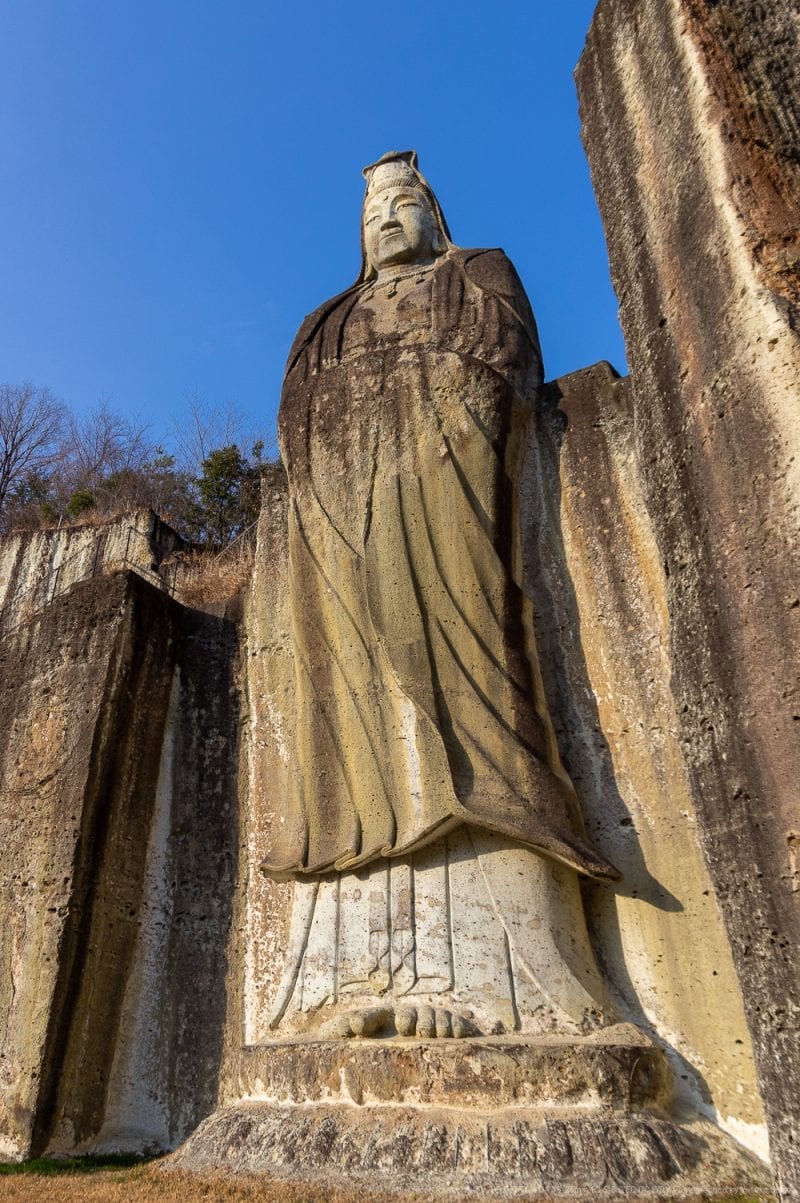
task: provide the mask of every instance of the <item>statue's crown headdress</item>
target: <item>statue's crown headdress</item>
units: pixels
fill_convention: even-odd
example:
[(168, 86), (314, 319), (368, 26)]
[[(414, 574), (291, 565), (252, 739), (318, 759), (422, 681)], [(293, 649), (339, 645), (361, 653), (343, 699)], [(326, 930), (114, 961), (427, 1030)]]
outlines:
[(365, 167), (362, 173), (367, 181), (367, 194), (390, 187), (404, 187), (423, 188), (424, 184), (417, 168), (417, 155), (415, 150), (400, 152), (390, 151), (374, 163)]

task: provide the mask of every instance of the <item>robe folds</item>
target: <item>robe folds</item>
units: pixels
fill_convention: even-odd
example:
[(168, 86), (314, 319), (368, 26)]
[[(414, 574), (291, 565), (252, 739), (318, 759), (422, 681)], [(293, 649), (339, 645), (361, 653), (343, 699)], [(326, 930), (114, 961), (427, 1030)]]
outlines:
[(262, 868), (276, 876), (355, 870), (380, 858), (406, 855), (463, 823), (486, 829), (564, 862), (585, 875), (614, 880), (618, 875), (583, 835), (574, 791), (559, 763), (536, 665), (530, 606), (519, 584), (513, 468), (541, 381), (541, 359), (533, 316), (519, 278), (502, 251), (452, 249), (431, 268), (389, 290), (360, 284), (328, 302), (304, 321), (290, 354), (279, 413), (280, 442), (289, 482), (289, 580), (296, 683), (296, 721), (290, 791), (278, 836)]

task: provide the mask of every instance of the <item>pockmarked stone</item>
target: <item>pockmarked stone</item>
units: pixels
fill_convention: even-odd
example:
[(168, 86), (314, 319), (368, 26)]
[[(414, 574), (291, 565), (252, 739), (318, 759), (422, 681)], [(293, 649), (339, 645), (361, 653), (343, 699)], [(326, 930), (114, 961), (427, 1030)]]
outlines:
[(618, 871), (585, 835), (578, 799), (559, 757), (538, 667), (530, 601), (522, 587), (515, 483), (522, 444), (543, 379), (536, 323), (519, 277), (502, 251), (456, 247), (434, 193), (418, 169), (415, 152), (399, 152), (370, 165), (362, 214), (362, 270), (354, 286), (325, 303), (304, 321), (290, 351), (279, 416), (281, 450), (288, 480), (288, 594), (294, 679), (285, 794), (278, 803), (264, 870), (276, 880), (294, 879), (292, 919), (268, 1026), (278, 1034), (463, 1036), (514, 1031), (580, 1031), (603, 1024), (613, 1014), (589, 945), (576, 874), (612, 882)]
[(798, 502), (800, 495), (800, 257), (798, 128), (800, 124), (800, 32), (797, 5), (787, 0), (755, 5), (747, 0), (600, 0), (577, 72), (584, 138), (604, 227), (630, 367), (634, 435), (631, 448), (657, 548), (669, 634), (666, 650), (677, 714), (681, 756), (696, 808), (697, 834), (725, 923), (751, 1038), (778, 1193), (785, 1199), (800, 1198), (800, 1022), (798, 828), (800, 641)]
[(310, 1102), (494, 1108), (567, 1107), (606, 1107), (620, 1110), (647, 1105), (669, 1106), (672, 1094), (672, 1076), (664, 1055), (631, 1024), (619, 1024), (584, 1037), (482, 1037), (459, 1040), (426, 1040), (287, 1041), (242, 1048), (239, 1061), (238, 1093), (242, 1099), (263, 1100), (281, 1104)]
[(260, 1174), (271, 1180), (305, 1181), (316, 1188), (358, 1186), (393, 1192), (399, 1197), (456, 1200), (473, 1197), (555, 1201), (565, 1199), (659, 1199), (740, 1198), (743, 1190), (765, 1199), (765, 1169), (757, 1159), (741, 1153), (711, 1122), (698, 1120), (681, 1125), (658, 1113), (609, 1113), (581, 1108), (566, 1114), (463, 1111), (413, 1107), (350, 1108), (322, 1104), (310, 1107), (242, 1103), (222, 1110), (203, 1123), (184, 1148), (172, 1156), (164, 1169), (208, 1170), (223, 1164), (236, 1173)]
[(428, 1192), (431, 1198), (694, 1198), (700, 1190), (762, 1189), (764, 1167), (706, 1120), (678, 1121), (668, 1058), (634, 1024), (618, 1024), (587, 933), (579, 874), (611, 893), (620, 874), (586, 834), (578, 796), (562, 764), (544, 691), (530, 597), (523, 583), (520, 477), (545, 400), (536, 325), (521, 283), (503, 252), (457, 248), (413, 152), (391, 153), (369, 168), (362, 217), (362, 271), (354, 286), (321, 306), (303, 323), (289, 356), (279, 424), (286, 478), (265, 489), (255, 576), (270, 604), (253, 598), (253, 763), (270, 765), (269, 779), (252, 778), (260, 818), (247, 828), (247, 852), (265, 850), (260, 881), (248, 878), (247, 938), (252, 940), (244, 1002), (246, 1043), (231, 1055), (227, 1103), (171, 1158), (168, 1167), (211, 1168), (310, 1182)]
[[(138, 542), (121, 527), (10, 538), (0, 546), (3, 825), (6, 856), (0, 1138), (3, 1154), (171, 1148), (215, 1108), (175, 1162), (313, 1183), (358, 1181), (364, 1192), (460, 1198), (688, 1198), (765, 1193), (762, 1169), (719, 1129), (764, 1152), (762, 1118), (730, 948), (694, 827), (714, 796), (696, 793), (684, 768), (673, 644), (673, 550), (664, 558), (636, 447), (636, 385), (600, 365), (543, 388), (531, 308), (503, 252), (458, 249), (410, 151), (371, 167), (363, 216), (364, 269), (356, 286), (319, 309), (287, 373), (286, 462), (267, 473), (254, 576), (243, 606), (205, 614), (172, 600), (158, 561), (173, 539), (154, 519)], [(110, 578), (117, 547), (139, 576)], [(617, 1024), (603, 978), (624, 1015), (640, 1026)], [(775, 1119), (792, 1079), (767, 1100)], [(727, 895), (764, 887), (730, 877)], [(784, 1184), (789, 1145), (774, 1144)], [(752, 907), (737, 923), (766, 923)]]

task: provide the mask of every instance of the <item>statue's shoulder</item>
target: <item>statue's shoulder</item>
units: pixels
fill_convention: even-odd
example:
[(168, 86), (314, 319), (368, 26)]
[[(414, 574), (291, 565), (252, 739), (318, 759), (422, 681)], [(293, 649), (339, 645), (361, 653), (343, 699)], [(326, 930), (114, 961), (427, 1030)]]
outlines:
[(514, 265), (502, 249), (458, 248), (451, 252), (452, 261), (457, 264), (467, 278), (482, 290), (497, 297), (505, 310), (516, 318), (524, 328), (541, 366), (541, 353), (536, 324), (528, 296)]
[(304, 347), (310, 343), (318, 331), (324, 326), (327, 319), (343, 302), (357, 293), (358, 286), (354, 285), (326, 301), (305, 317), (295, 337), (288, 357), (286, 369), (287, 374), (291, 370)]
[(298, 336), (302, 331), (313, 328), (323, 322), (328, 315), (344, 301), (359, 291), (359, 284), (351, 286), (327, 300), (306, 316), (298, 332)]
[(524, 288), (513, 264), (501, 248), (455, 248), (451, 253), (451, 258), (471, 281), (486, 291), (492, 292), (509, 299), (518, 297), (521, 292), (524, 296)]

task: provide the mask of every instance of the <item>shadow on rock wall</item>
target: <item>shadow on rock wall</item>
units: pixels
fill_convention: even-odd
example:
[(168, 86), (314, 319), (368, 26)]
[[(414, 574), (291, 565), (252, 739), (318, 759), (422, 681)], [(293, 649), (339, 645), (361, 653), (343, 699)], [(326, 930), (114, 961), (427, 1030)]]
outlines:
[(763, 1123), (737, 981), (718, 908), (695, 833), (693, 801), (682, 759), (669, 669), (669, 627), (661, 569), (641, 493), (631, 431), (629, 383), (603, 364), (547, 385), (521, 470), (520, 490), (526, 586), (534, 601), (540, 665), (562, 758), (578, 792), (590, 837), (625, 876), (617, 887), (585, 882), (582, 886), (591, 933), (601, 967), (623, 1014), (655, 1037), (672, 1056), (679, 1095), (736, 1130)]
[(222, 618), (187, 610), (132, 572), (122, 572), (77, 584), (29, 623), (2, 641), (2, 829), (4, 857), (5, 953), (12, 990), (3, 993), (5, 1070), (0, 1113), (5, 1154), (169, 1147), (181, 1139), (216, 1105), (223, 1052), (226, 963), (236, 865), (238, 814), (235, 791), (238, 733), (235, 625)]

